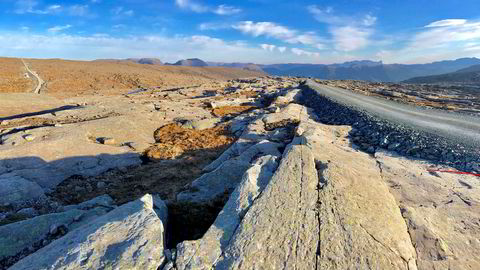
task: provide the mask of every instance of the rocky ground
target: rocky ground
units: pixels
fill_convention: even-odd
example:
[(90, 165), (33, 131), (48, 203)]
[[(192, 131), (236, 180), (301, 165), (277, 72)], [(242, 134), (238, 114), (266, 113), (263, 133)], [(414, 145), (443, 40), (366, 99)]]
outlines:
[(478, 85), (458, 84), (415, 84), (393, 83), (387, 83), (347, 80), (315, 80), (319, 83), (346, 89), (356, 92), (371, 96), (376, 96), (399, 102), (406, 103), (431, 108), (460, 112), (477, 115), (480, 115), (480, 89)]
[[(387, 145), (369, 150), (362, 140), (368, 136), (359, 131), (357, 120), (349, 126), (339, 120), (349, 111), (326, 103), (300, 85), (301, 79), (265, 77), (224, 82), (206, 82), (195, 86), (148, 90), (122, 95), (86, 95), (64, 98), (38, 95), (28, 101), (38, 111), (17, 112), (16, 117), (4, 116), (0, 129), (0, 268), (23, 269), (269, 269), (273, 268), (300, 269), (479, 269), (480, 263), (477, 254), (480, 247), (480, 197), (478, 177), (428, 171), (436, 163), (412, 157)], [(23, 96), (12, 94), (0, 101), (12, 108)]]

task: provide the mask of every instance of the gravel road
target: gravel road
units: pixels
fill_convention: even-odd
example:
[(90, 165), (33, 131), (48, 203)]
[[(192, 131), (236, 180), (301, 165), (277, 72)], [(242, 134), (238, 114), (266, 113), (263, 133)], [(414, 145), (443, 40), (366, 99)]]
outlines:
[(23, 59), (22, 60), (22, 61), (28, 74), (31, 76), (35, 77), (36, 81), (37, 82), (34, 90), (33, 91), (34, 93), (39, 94), (40, 94), (40, 91), (44, 83), (43, 79), (34, 71), (30, 69), (28, 65), (27, 65)]
[(423, 108), (399, 103), (380, 98), (362, 95), (343, 89), (319, 84), (311, 80), (306, 80), (305, 87), (310, 95), (305, 100), (308, 106), (314, 108), (323, 122), (331, 124), (343, 124), (352, 125), (354, 129), (350, 134), (354, 143), (367, 152), (373, 153), (379, 148), (395, 151), (401, 154), (449, 164), (463, 170), (474, 170), (478, 167), (480, 159), (480, 119), (469, 115)]
[(396, 122), (409, 126), (419, 130), (437, 134), (447, 138), (450, 138), (458, 142), (469, 144), (478, 147), (480, 146), (480, 118), (459, 114), (452, 112), (448, 112), (431, 109), (425, 109), (383, 99), (375, 97), (362, 95), (344, 89), (318, 84), (311, 80), (306, 83), (320, 94), (340, 103), (371, 114), (389, 121)]

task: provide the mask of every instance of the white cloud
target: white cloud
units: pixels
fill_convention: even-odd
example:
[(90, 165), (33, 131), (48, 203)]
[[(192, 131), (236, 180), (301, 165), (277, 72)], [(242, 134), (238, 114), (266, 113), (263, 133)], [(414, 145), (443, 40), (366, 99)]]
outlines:
[(73, 5), (69, 7), (68, 10), (69, 15), (74, 16), (85, 16), (89, 15), (89, 6), (87, 5)]
[(444, 59), (452, 59), (464, 57), (480, 57), (480, 46), (475, 45), (480, 41), (480, 21), (472, 21), (460, 19), (448, 19), (430, 23), (425, 28), (406, 39), (406, 44), (403, 48), (396, 50), (386, 50), (380, 53), (386, 62), (421, 63), (429, 62)]
[(223, 4), (216, 7), (212, 7), (201, 3), (194, 0), (175, 0), (175, 4), (179, 7), (185, 10), (189, 10), (198, 13), (203, 13), (210, 12), (214, 13), (218, 15), (230, 15), (240, 13), (242, 10), (239, 8), (233, 6), (225, 5)]
[[(266, 64), (279, 63), (285, 63), (318, 62), (332, 59), (313, 57), (312, 54), (306, 53), (299, 55), (291, 53), (276, 53), (274, 58), (257, 44), (249, 44), (244, 41), (226, 41), (217, 38), (202, 35), (188, 36), (177, 36), (171, 37), (159, 35), (143, 36), (115, 37), (103, 35), (94, 35), (83, 36), (78, 34), (38, 35), (20, 32), (6, 33), (0, 31), (0, 55), (14, 57), (47, 58), (59, 58), (89, 60), (101, 58), (157, 57), (166, 62), (174, 62), (180, 59), (197, 57), (206, 61), (229, 62), (249, 62)], [(279, 51), (284, 50), (277, 47)]]
[(444, 21), (439, 21), (429, 24), (427, 30), (419, 32), (411, 39), (410, 47), (415, 48), (426, 48), (445, 47), (460, 42), (464, 42), (464, 43), (480, 39), (480, 21), (454, 20), (442, 20)]
[(121, 29), (125, 29), (126, 27), (126, 25), (124, 24), (117, 24), (112, 26), (113, 29), (118, 29), (116, 30)]
[(89, 9), (88, 5), (77, 5), (79, 4), (68, 6), (64, 6), (57, 4), (50, 5), (46, 7), (42, 8), (38, 8), (38, 2), (34, 0), (20, 0), (16, 2), (16, 6), (15, 13), (20, 14), (25, 14), (29, 13), (33, 14), (44, 15), (59, 14), (63, 13), (70, 16), (90, 16)]
[(181, 8), (190, 10), (194, 12), (201, 13), (206, 12), (210, 9), (206, 6), (189, 0), (175, 0), (176, 5)]
[[(332, 35), (332, 40), (334, 48), (337, 50), (345, 52), (361, 49), (367, 47), (371, 42), (370, 38), (374, 32), (373, 28), (378, 18), (370, 14), (362, 16), (351, 16), (335, 15), (333, 8), (329, 7), (323, 9), (315, 5), (307, 6), (307, 9), (314, 17), (318, 21), (329, 25), (329, 31)], [(326, 49), (321, 46), (317, 49)]]
[(294, 54), (300, 56), (317, 57), (318, 57), (321, 55), (317, 52), (312, 52), (297, 48), (292, 48), (291, 51)]
[(114, 15), (117, 18), (126, 17), (124, 16), (129, 17), (134, 15), (134, 11), (132, 10), (125, 10), (124, 7), (120, 6), (117, 7), (113, 8), (111, 11)]
[(30, 28), (26, 26), (22, 26), (21, 28), (20, 26), (20, 30), (25, 31), (29, 31), (30, 29)]
[(284, 26), (276, 24), (272, 22), (260, 22), (244, 21), (236, 24), (232, 26), (233, 28), (242, 32), (242, 33), (251, 35), (255, 37), (265, 36), (277, 39), (288, 43), (293, 44), (315, 45), (320, 43), (322, 39), (312, 32), (300, 33), (296, 30), (290, 29)]
[(464, 19), (445, 19), (447, 20), (442, 20), (433, 22), (425, 26), (426, 28), (437, 27), (456, 26), (463, 25), (468, 21)]
[(70, 24), (66, 24), (68, 25), (60, 26), (55, 26), (50, 28), (49, 27), (47, 31), (51, 33), (56, 33), (62, 31), (63, 31), (72, 27)]
[(219, 15), (230, 15), (240, 13), (242, 10), (240, 8), (232, 7), (234, 6), (223, 5), (219, 5), (213, 12)]
[(279, 47), (278, 46), (278, 50), (282, 53), (284, 53), (285, 52), (287, 48), (283, 46)]
[(48, 14), (53, 14), (58, 13), (62, 11), (62, 6), (57, 4), (48, 6), (46, 8), (42, 9), (36, 8), (38, 6), (38, 2), (33, 0), (20, 0), (16, 2), (16, 6), (15, 13), (20, 14), (24, 14), (28, 13), (45, 15)]
[(329, 30), (333, 36), (333, 38), (335, 45), (335, 49), (342, 51), (352, 51), (364, 48), (369, 44), (369, 36), (373, 33), (368, 29), (364, 29), (351, 26), (346, 26), (342, 27), (335, 27)]
[(38, 4), (38, 2), (33, 0), (17, 0), (15, 4), (15, 13), (20, 14), (31, 13), (35, 10), (34, 9)]
[(351, 22), (351, 20), (349, 17), (345, 17), (334, 15), (334, 11), (332, 7), (328, 7), (324, 9), (321, 8), (315, 5), (311, 5), (307, 7), (307, 9), (311, 14), (313, 14), (315, 19), (320, 22), (330, 24), (346, 24)]
[(203, 31), (208, 30), (217, 30), (231, 28), (231, 24), (225, 23), (201, 23), (198, 27), (199, 29)]
[(269, 51), (273, 51), (276, 47), (275, 45), (267, 44), (262, 44), (260, 45), (262, 49)]
[(363, 22), (363, 25), (367, 26), (371, 26), (375, 24), (377, 20), (377, 17), (372, 16), (368, 14), (363, 18), (362, 24)]

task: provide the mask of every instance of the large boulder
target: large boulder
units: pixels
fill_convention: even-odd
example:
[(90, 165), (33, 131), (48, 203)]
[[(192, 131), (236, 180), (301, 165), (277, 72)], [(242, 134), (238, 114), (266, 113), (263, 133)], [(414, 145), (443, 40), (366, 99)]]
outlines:
[(153, 199), (151, 195), (145, 195), (144, 197), (116, 208), (107, 214), (78, 228), (15, 264), (11, 269), (112, 269), (156, 269), (164, 263), (164, 237), (166, 222), (166, 216), (163, 221), (158, 217), (157, 212), (164, 214), (167, 210), (165, 205), (160, 199)]

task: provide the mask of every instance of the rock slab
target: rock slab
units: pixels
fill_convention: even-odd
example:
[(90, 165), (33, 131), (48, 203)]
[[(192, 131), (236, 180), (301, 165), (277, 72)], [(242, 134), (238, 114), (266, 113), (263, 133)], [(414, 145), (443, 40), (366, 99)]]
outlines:
[[(154, 206), (155, 199), (150, 195), (146, 195), (140, 199), (121, 206), (85, 225), (80, 227), (15, 264), (11, 269), (130, 269), (156, 269), (164, 263), (164, 231), (166, 220), (162, 220), (157, 216)], [(165, 204), (157, 204), (156, 208), (164, 208)], [(167, 209), (157, 210), (163, 214)]]
[(309, 147), (298, 145), (288, 147), (276, 172), (262, 194), (246, 214), (236, 232), (224, 254), (215, 265), (215, 269), (315, 269), (319, 230), (315, 209), (318, 194), (316, 188), (318, 184), (317, 174), (312, 153)]

